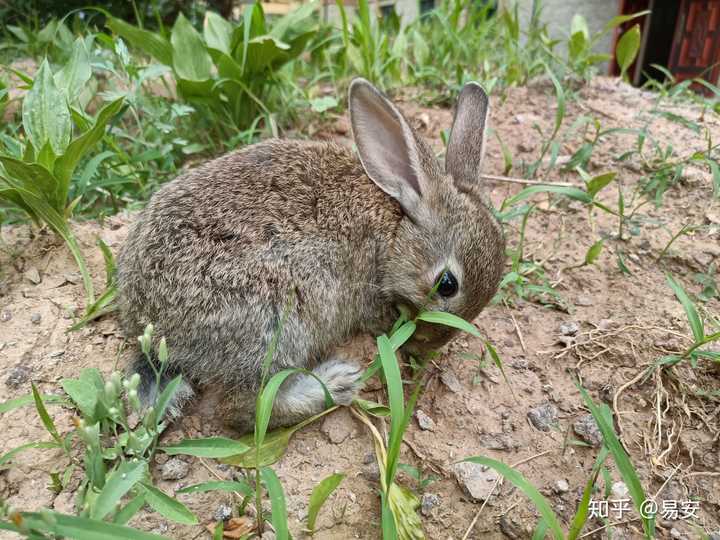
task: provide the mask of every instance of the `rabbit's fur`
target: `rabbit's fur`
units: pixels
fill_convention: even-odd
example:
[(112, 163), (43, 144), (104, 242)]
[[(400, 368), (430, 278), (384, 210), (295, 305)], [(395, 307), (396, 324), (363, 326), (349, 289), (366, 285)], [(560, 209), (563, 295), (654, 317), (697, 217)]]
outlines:
[[(460, 291), (449, 299), (436, 294), (426, 307), (448, 311), (472, 321), (495, 293), (504, 266), (504, 241), (501, 228), (485, 203), (479, 175), (489, 100), (480, 86), (470, 82), (460, 94), (444, 172), (429, 147), (417, 136), (395, 106), (366, 81), (356, 78), (349, 90), (351, 122), (360, 160), (350, 149), (326, 142), (272, 140), (243, 148), (185, 173), (159, 190), (134, 224), (117, 262), (121, 319), (127, 336), (137, 336), (152, 321), (156, 335), (166, 337), (170, 351), (170, 369), (192, 384), (222, 386), (233, 422), (243, 428), (251, 427), (263, 359), (283, 316), (287, 313), (271, 364), (270, 375), (284, 368), (310, 368), (324, 382), (337, 403), (349, 404), (360, 387), (361, 365), (337, 354), (336, 348), (354, 335), (387, 333), (401, 305), (416, 313), (445, 267), (457, 277)], [(297, 374), (284, 382), (274, 404), (272, 425), (292, 424), (325, 408), (323, 388), (311, 375)], [(422, 323), (405, 349), (418, 353), (443, 346), (454, 333), (450, 328)], [(153, 384), (145, 384), (145, 400), (158, 391)], [(191, 386), (184, 386), (179, 402), (191, 396)]]

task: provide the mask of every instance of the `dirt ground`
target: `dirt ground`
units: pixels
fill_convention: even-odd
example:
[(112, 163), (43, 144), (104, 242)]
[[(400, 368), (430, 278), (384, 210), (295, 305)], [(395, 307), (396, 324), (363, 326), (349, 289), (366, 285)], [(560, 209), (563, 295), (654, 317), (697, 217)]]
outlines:
[[(428, 539), (529, 538), (539, 518), (529, 500), (508, 482), (501, 483), (484, 505), (471, 499), (459, 484), (452, 464), (467, 456), (486, 455), (518, 467), (549, 499), (567, 524), (571, 519), (599, 449), (575, 444), (574, 423), (587, 414), (574, 381), (578, 373), (596, 401), (604, 400), (619, 413), (617, 425), (648, 493), (654, 494), (665, 484), (657, 500), (700, 500), (697, 518), (689, 520), (658, 519), (658, 538), (689, 538), (720, 532), (720, 369), (701, 362), (697, 369), (681, 366), (670, 376), (636, 379), (645, 367), (663, 355), (684, 350), (692, 342), (683, 310), (664, 280), (669, 271), (692, 293), (701, 290), (691, 277), (720, 262), (720, 203), (711, 197), (711, 179), (706, 169), (690, 167), (657, 209), (652, 203), (640, 209), (640, 234), (617, 240), (617, 218), (596, 212), (592, 216), (577, 202), (548, 206), (547, 196), (539, 196), (526, 233), (525, 258), (543, 262), (547, 275), (568, 306), (567, 312), (529, 301), (488, 307), (474, 323), (496, 346), (510, 378), (512, 393), (493, 363), (477, 366), (484, 347), (480, 339), (461, 337), (454, 341), (432, 368), (432, 377), (418, 404), (425, 429), (414, 419), (407, 433), (400, 460), (439, 478), (425, 487), (424, 526)], [(3, 228), (0, 249), (0, 402), (29, 393), (31, 380), (45, 393), (60, 393), (59, 381), (93, 365), (105, 373), (125, 364), (130, 348), (112, 315), (75, 333), (65, 333), (83, 304), (82, 285), (70, 254), (52, 234), (20, 226)], [(365, 427), (342, 409), (297, 433), (276, 469), (285, 489), (292, 533), (300, 539), (312, 487), (337, 470), (348, 475), (321, 512), (316, 538), (379, 538), (379, 497), (372, 441)], [(602, 77), (579, 91), (580, 99), (568, 104), (567, 127), (581, 114), (597, 118), (604, 128), (639, 127), (650, 117), (652, 134), (682, 157), (708, 144), (692, 130), (650, 113), (654, 96)], [(518, 161), (535, 159), (541, 144), (533, 123), (549, 132), (555, 119), (555, 100), (550, 85), (542, 83), (507, 91), (507, 100), (494, 102), (491, 123)], [(53, 508), (63, 512), (73, 512), (72, 488), (57, 495), (47, 489), (49, 473), (65, 466), (61, 452), (34, 449), (18, 455), (12, 468), (0, 473), (0, 496), (19, 509)], [(234, 503), (230, 494), (211, 493), (178, 496), (199, 516), (202, 526), (188, 527), (170, 523), (149, 512), (141, 513), (131, 524), (178, 539), (210, 538), (205, 529), (220, 505)], [(100, 289), (104, 279), (103, 261), (94, 243), (98, 235), (116, 252), (123, 242), (132, 214), (75, 226)], [(616, 169), (628, 194), (642, 173), (638, 161), (619, 163), (613, 159), (635, 145), (633, 135), (616, 135), (600, 143), (590, 161), (590, 174)], [(0, 415), (0, 454), (28, 441), (49, 440), (32, 407)], [(166, 440), (221, 434), (231, 436), (207, 404), (200, 401), (180, 423), (168, 429)], [(189, 473), (179, 480), (160, 481), (160, 462), (153, 471), (161, 488), (170, 493), (186, 485), (217, 478), (230, 478), (234, 470), (210, 460), (187, 458)], [(401, 103), (417, 128), (437, 146), (441, 129), (450, 128), (451, 112)], [(713, 141), (720, 140), (719, 116), (688, 106), (669, 109), (710, 129)], [(640, 524), (633, 512), (619, 520), (611, 515), (612, 538), (641, 538)], [(542, 432), (529, 421), (530, 410), (549, 403), (557, 409), (557, 424)], [(497, 138), (489, 136), (485, 172), (500, 175), (504, 166)], [(488, 192), (496, 206), (523, 186), (488, 180)], [(604, 249), (595, 265), (572, 269), (600, 237), (607, 238)], [(674, 233), (687, 223), (705, 227), (677, 240), (660, 263), (655, 260)], [(62, 431), (70, 428), (70, 412), (54, 405), (49, 408)], [(346, 119), (315, 136), (349, 137)], [(576, 174), (554, 173), (546, 180), (582, 183)], [(622, 275), (616, 263), (616, 252), (621, 249), (632, 275)], [(377, 381), (366, 392), (367, 398), (384, 401)], [(616, 191), (612, 185), (601, 199), (616, 208)], [(506, 231), (512, 244), (518, 238), (518, 219)], [(575, 137), (559, 153), (568, 156), (578, 147)], [(711, 313), (720, 314), (720, 303), (716, 298), (705, 305)], [(593, 518), (584, 531), (603, 527), (603, 522)], [(413, 487), (415, 482), (402, 472), (401, 481)], [(613, 483), (622, 480), (611, 464)], [(589, 536), (607, 539), (607, 530)]]

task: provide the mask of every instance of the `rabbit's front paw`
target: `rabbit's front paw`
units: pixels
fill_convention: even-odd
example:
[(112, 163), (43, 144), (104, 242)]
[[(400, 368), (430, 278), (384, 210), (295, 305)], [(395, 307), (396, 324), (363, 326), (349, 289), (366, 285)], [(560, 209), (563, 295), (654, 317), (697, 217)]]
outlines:
[(364, 370), (356, 364), (347, 361), (343, 359), (331, 359), (321, 364), (314, 369), (314, 373), (324, 382), (332, 397), (336, 404), (348, 406), (353, 402), (363, 385), (361, 378)]

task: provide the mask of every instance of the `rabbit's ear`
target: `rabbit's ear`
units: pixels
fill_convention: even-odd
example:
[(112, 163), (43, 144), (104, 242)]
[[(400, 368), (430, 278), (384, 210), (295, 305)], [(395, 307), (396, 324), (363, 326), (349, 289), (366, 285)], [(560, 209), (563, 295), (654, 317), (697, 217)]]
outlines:
[(480, 173), (483, 157), (486, 132), (486, 123), (489, 111), (489, 99), (483, 88), (475, 82), (470, 82), (463, 87), (458, 98), (453, 124), (447, 150), (445, 165), (446, 173), (450, 175), (461, 190), (475, 190), (480, 181)]
[(399, 202), (405, 213), (411, 216), (416, 213), (428, 184), (427, 177), (422, 168), (421, 153), (425, 150), (419, 146), (411, 128), (398, 109), (372, 85), (364, 79), (358, 78), (351, 83), (349, 90), (349, 106), (353, 135), (362, 165), (366, 173), (380, 188)]

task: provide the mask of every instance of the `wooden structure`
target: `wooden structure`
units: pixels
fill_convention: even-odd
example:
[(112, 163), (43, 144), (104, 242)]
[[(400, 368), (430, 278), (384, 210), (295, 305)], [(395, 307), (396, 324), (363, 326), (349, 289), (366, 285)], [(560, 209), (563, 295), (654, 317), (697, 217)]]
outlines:
[[(641, 24), (642, 39), (638, 57), (628, 72), (631, 82), (636, 85), (640, 85), (649, 77), (663, 79), (663, 74), (651, 66), (657, 64), (666, 67), (678, 81), (701, 77), (713, 84), (717, 84), (720, 77), (720, 0), (620, 0), (620, 14), (631, 14), (646, 10), (652, 11), (649, 15), (625, 23), (617, 31), (615, 37), (614, 50), (620, 35), (635, 24)], [(611, 74), (618, 75), (620, 70), (616, 62), (611, 62)], [(697, 84), (699, 90), (707, 92), (707, 88)]]

